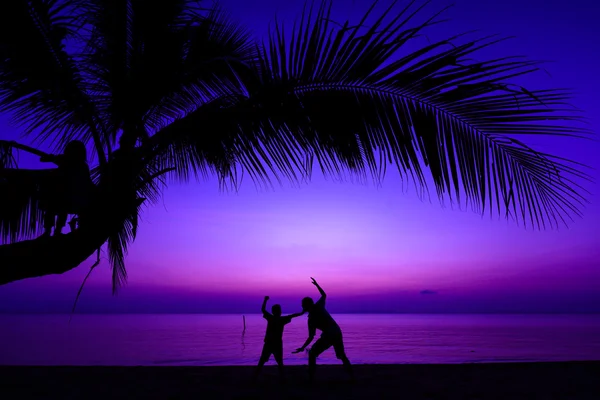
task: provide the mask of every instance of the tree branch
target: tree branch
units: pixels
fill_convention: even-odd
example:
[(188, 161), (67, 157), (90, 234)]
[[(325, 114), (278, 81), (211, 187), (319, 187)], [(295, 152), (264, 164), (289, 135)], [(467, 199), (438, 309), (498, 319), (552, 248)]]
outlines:
[(88, 229), (84, 231), (79, 230), (65, 235), (50, 237), (44, 237), (0, 246), (0, 285), (24, 279), (56, 274), (62, 274), (75, 268), (88, 259), (107, 239)]

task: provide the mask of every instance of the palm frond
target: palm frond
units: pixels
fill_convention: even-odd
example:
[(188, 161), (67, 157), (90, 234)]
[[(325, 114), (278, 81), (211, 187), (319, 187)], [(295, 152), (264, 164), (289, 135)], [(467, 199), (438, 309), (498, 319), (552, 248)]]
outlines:
[(43, 226), (43, 214), (40, 209), (39, 198), (40, 187), (48, 180), (48, 170), (25, 170), (24, 169), (0, 169), (0, 241), (5, 244), (30, 239), (39, 234)]
[(213, 82), (205, 82), (203, 90), (203, 96), (200, 102), (188, 114), (162, 126), (158, 133), (152, 136), (150, 144), (146, 150), (149, 166), (155, 170), (162, 170), (168, 168), (174, 169), (171, 175), (182, 182), (188, 181), (191, 173), (196, 179), (215, 174), (219, 177), (223, 186), (236, 182), (236, 164), (230, 136), (226, 125), (236, 122), (232, 120), (223, 120), (224, 112), (243, 97), (239, 92), (239, 85), (226, 80), (221, 80)]
[(136, 235), (138, 224), (138, 210), (133, 210), (121, 221), (121, 228), (110, 235), (107, 242), (107, 246), (108, 256), (112, 272), (112, 282), (113, 294), (117, 293), (119, 288), (127, 282), (127, 273), (125, 264), (125, 260), (129, 244), (133, 242)]
[(85, 141), (93, 140), (95, 150), (101, 162), (104, 162), (104, 148), (99, 131), (99, 122), (93, 105), (83, 85), (81, 75), (76, 62), (66, 49), (66, 42), (76, 34), (78, 28), (70, 14), (70, 5), (68, 1), (58, 0), (3, 1), (0, 10), (0, 111), (12, 113), (13, 118), (24, 126), (27, 133), (37, 132), (37, 138), (42, 141), (49, 141), (54, 144), (56, 149), (61, 149), (70, 140), (77, 139)]
[(30, 239), (40, 232), (43, 221), (43, 214), (39, 207), (40, 203), (40, 191), (50, 177), (49, 170), (27, 170), (19, 169), (15, 150), (23, 150), (33, 152), (37, 154), (41, 152), (28, 146), (24, 146), (16, 142), (0, 140), (0, 242), (5, 243), (10, 243), (25, 239)]
[(8, 141), (0, 140), (0, 174), (3, 169), (16, 168), (17, 166), (17, 161), (14, 155), (13, 150), (13, 144)]
[[(404, 55), (398, 54), (402, 47), (424, 29), (437, 22), (435, 17), (413, 27), (407, 27), (420, 8), (413, 11), (407, 6), (388, 22), (384, 22), (393, 8), (389, 9), (366, 28), (363, 20), (357, 25), (331, 23), (330, 2), (324, 1), (315, 15), (310, 9), (287, 42), (283, 27), (277, 27), (271, 34), (269, 43), (261, 48), (262, 57), (257, 67), (262, 81), (251, 91), (256, 99), (272, 98), (261, 106), (269, 108), (271, 122), (277, 124), (270, 137), (261, 139), (263, 145), (278, 140), (283, 132), (289, 133), (289, 143), (296, 143), (317, 159), (323, 172), (334, 175), (346, 169), (360, 175), (370, 174), (376, 179), (383, 178), (387, 162), (393, 162), (403, 176), (410, 175), (418, 188), (426, 188), (427, 179), (422, 167), (423, 162), (435, 184), (439, 197), (459, 200), (462, 194), (476, 211), (495, 210), (524, 223), (540, 228), (560, 225), (573, 215), (579, 215), (585, 202), (578, 186), (587, 176), (577, 164), (535, 151), (514, 137), (520, 135), (544, 135), (585, 136), (590, 132), (570, 125), (582, 119), (568, 104), (568, 93), (563, 90), (530, 90), (509, 85), (512, 78), (536, 72), (539, 63), (512, 57), (477, 62), (470, 58), (474, 53), (497, 42), (494, 37), (457, 44), (459, 36), (428, 45)], [(268, 158), (288, 156), (280, 144), (268, 154)], [(263, 176), (264, 158), (259, 166), (244, 165)], [(255, 131), (244, 131), (244, 135), (257, 136)]]
[(86, 83), (87, 89), (93, 96), (94, 102), (104, 126), (105, 140), (111, 148), (115, 144), (118, 131), (121, 127), (128, 99), (128, 92), (130, 88), (128, 83), (133, 54), (132, 43), (132, 14), (131, 1), (97, 0), (76, 0), (74, 4), (81, 19), (81, 30), (83, 46), (78, 55), (82, 73)]
[[(479, 52), (503, 39), (492, 37), (470, 40), (463, 34), (414, 48), (415, 41), (430, 27), (441, 22), (441, 12), (417, 22), (427, 3), (414, 0), (399, 8), (396, 1), (379, 15), (374, 4), (357, 24), (333, 22), (330, 1), (308, 6), (291, 31), (277, 23), (265, 44), (255, 46), (246, 32), (218, 8), (205, 9), (192, 0), (155, 1), (137, 0), (30, 0), (3, 2), (0, 8), (0, 111), (8, 111), (31, 132), (39, 132), (38, 139), (51, 141), (59, 148), (72, 139), (92, 140), (101, 163), (93, 170), (94, 179), (114, 214), (108, 244), (114, 292), (126, 281), (125, 256), (136, 235), (142, 203), (156, 203), (165, 187), (167, 177), (186, 181), (191, 176), (218, 175), (221, 185), (237, 187), (246, 174), (258, 185), (271, 185), (273, 180), (295, 182), (309, 180), (315, 163), (326, 176), (372, 178), (379, 184), (392, 162), (403, 178), (412, 180), (419, 191), (426, 192), (432, 181), (439, 199), (469, 205), (477, 212), (503, 215), (535, 228), (555, 227), (580, 214), (586, 202), (582, 182), (589, 178), (580, 164), (529, 148), (524, 137), (531, 135), (587, 137), (590, 132), (580, 127), (581, 115), (569, 105), (569, 91), (560, 89), (531, 90), (512, 83), (540, 69), (540, 63), (516, 56), (476, 61)], [(0, 239), (12, 241), (35, 234), (41, 225), (37, 194), (43, 180), (39, 172), (17, 171), (12, 146), (0, 141)], [(119, 135), (140, 139), (134, 148), (124, 147), (135, 158), (118, 158), (112, 150)], [(103, 162), (105, 150), (111, 162)]]
[(248, 33), (233, 22), (218, 8), (204, 9), (195, 1), (182, 0), (151, 2), (144, 1), (116, 2), (109, 0), (94, 0), (87, 3), (86, 21), (93, 27), (85, 57), (87, 61), (90, 80), (95, 90), (97, 102), (109, 119), (114, 143), (118, 130), (124, 130), (144, 139), (168, 121), (182, 116), (202, 102), (203, 91), (206, 84), (232, 75), (231, 69), (238, 68), (254, 57), (255, 49), (250, 45)]
[(107, 243), (108, 255), (112, 270), (112, 275), (113, 293), (116, 293), (121, 286), (127, 282), (127, 275), (125, 261), (129, 245), (135, 241), (136, 236), (143, 205), (155, 204), (159, 200), (162, 193), (166, 187), (166, 182), (162, 179), (164, 174), (169, 173), (171, 170), (155, 170), (151, 164), (142, 165), (143, 171), (135, 174), (134, 179), (133, 188), (134, 196), (123, 196), (122, 198), (126, 203), (121, 202), (115, 209), (116, 213), (115, 218), (115, 225), (117, 228), (109, 237)]
[[(223, 90), (219, 86), (231, 86), (238, 81), (238, 75), (250, 74), (249, 67), (257, 55), (254, 42), (250, 40), (250, 33), (231, 20), (229, 16), (218, 7), (214, 7), (205, 15), (198, 16), (193, 23), (188, 23), (182, 33), (187, 38), (183, 43), (183, 51), (179, 63), (169, 79), (163, 80), (163, 88), (155, 88), (157, 97), (153, 107), (145, 118), (149, 130), (155, 132), (163, 126), (165, 121), (171, 121), (181, 117), (206, 102), (207, 88), (213, 87), (211, 97)], [(239, 86), (236, 91), (241, 91)]]
[[(244, 173), (248, 173), (253, 181), (258, 185), (270, 186), (270, 178), (275, 178), (281, 183), (278, 173), (283, 173), (290, 182), (304, 181), (308, 178), (311, 160), (306, 154), (301, 144), (295, 143), (293, 134), (286, 127), (285, 123), (294, 121), (287, 120), (280, 124), (272, 118), (276, 112), (266, 104), (272, 96), (260, 97), (263, 102), (237, 94), (233, 89), (231, 93), (224, 92), (221, 97), (216, 97), (194, 111), (168, 125), (152, 137), (152, 154), (150, 158), (157, 168), (166, 168), (173, 167), (175, 176), (183, 180), (187, 180), (191, 172), (196, 178), (217, 175), (222, 188), (238, 188)], [(277, 102), (282, 99), (274, 98)]]
[[(110, 211), (110, 215), (105, 222), (110, 232), (107, 242), (108, 256), (112, 270), (112, 281), (114, 294), (127, 281), (125, 262), (128, 246), (135, 240), (143, 205), (156, 204), (166, 186), (166, 182), (161, 178), (171, 170), (158, 170), (155, 164), (146, 162), (140, 148), (135, 148), (128, 154), (112, 153), (115, 159), (106, 166), (92, 169), (92, 178), (95, 183), (107, 197), (103, 200), (104, 204)], [(118, 152), (124, 152), (121, 148)]]

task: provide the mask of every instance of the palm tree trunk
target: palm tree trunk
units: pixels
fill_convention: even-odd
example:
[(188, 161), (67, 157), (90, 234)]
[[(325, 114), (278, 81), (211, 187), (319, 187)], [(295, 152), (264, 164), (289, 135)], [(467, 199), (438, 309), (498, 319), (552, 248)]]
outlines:
[(85, 229), (80, 229), (65, 235), (50, 237), (41, 237), (36, 239), (13, 243), (0, 246), (0, 285), (28, 278), (39, 277), (54, 274), (62, 274), (75, 268), (87, 259), (106, 242), (108, 235), (102, 233), (105, 229), (93, 229), (98, 227), (89, 226)]

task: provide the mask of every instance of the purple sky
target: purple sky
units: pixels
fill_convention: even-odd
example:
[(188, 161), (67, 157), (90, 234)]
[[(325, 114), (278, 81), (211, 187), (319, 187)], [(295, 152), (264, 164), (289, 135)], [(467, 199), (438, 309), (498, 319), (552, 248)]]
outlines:
[[(129, 284), (114, 298), (111, 294), (108, 262), (104, 262), (92, 274), (77, 306), (80, 312), (250, 312), (259, 310), (262, 296), (269, 295), (288, 309), (298, 308), (301, 296), (317, 294), (308, 277), (314, 276), (329, 293), (332, 312), (600, 312), (600, 198), (594, 185), (585, 217), (572, 223), (569, 229), (540, 232), (526, 230), (512, 222), (480, 216), (470, 211), (443, 209), (434, 196), (431, 201), (420, 201), (412, 187), (403, 187), (397, 175), (390, 172), (381, 188), (368, 185), (328, 182), (317, 173), (310, 184), (295, 189), (289, 186), (259, 193), (248, 179), (237, 193), (220, 193), (215, 179), (197, 184), (173, 186), (165, 193), (164, 204), (145, 211), (140, 232), (128, 258)], [(430, 29), (430, 40), (477, 28), (482, 36), (496, 33), (518, 37), (483, 52), (480, 56), (526, 55), (534, 59), (553, 60), (546, 68), (551, 76), (541, 73), (518, 82), (529, 87), (569, 87), (575, 89), (574, 105), (585, 110), (594, 130), (600, 127), (597, 70), (600, 60), (598, 48), (600, 5), (594, 0), (555, 1), (542, 0), (507, 0), (500, 2), (473, 0), (455, 0), (455, 7), (446, 12), (451, 21)], [(0, 311), (68, 312), (88, 265), (63, 275), (23, 281), (0, 287)], [(302, 1), (258, 0), (254, 1), (224, 0), (221, 4), (262, 37), (274, 16), (291, 23), (302, 9)], [(581, 161), (595, 168), (591, 175), (599, 179), (600, 151), (598, 142), (554, 140), (541, 143), (542, 148)], [(334, 12), (337, 19), (359, 17), (368, 1), (337, 0)], [(2, 120), (2, 138), (16, 138), (19, 132)], [(434, 11), (450, 3), (435, 0), (429, 10)]]

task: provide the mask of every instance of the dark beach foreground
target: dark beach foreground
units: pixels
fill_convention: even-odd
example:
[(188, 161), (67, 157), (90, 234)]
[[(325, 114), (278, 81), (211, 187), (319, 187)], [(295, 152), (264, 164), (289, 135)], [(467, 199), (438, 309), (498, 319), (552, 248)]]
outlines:
[(357, 383), (349, 383), (340, 365), (322, 365), (317, 368), (317, 379), (312, 385), (308, 385), (306, 366), (287, 366), (287, 383), (278, 383), (277, 371), (274, 366), (266, 366), (257, 384), (251, 384), (252, 367), (32, 367), (0, 367), (1, 399), (112, 399), (119, 398), (136, 399), (151, 398), (174, 399), (192, 398), (199, 399), (408, 399), (600, 399), (600, 362), (559, 362), (555, 363), (518, 363), (439, 365), (355, 365)]

